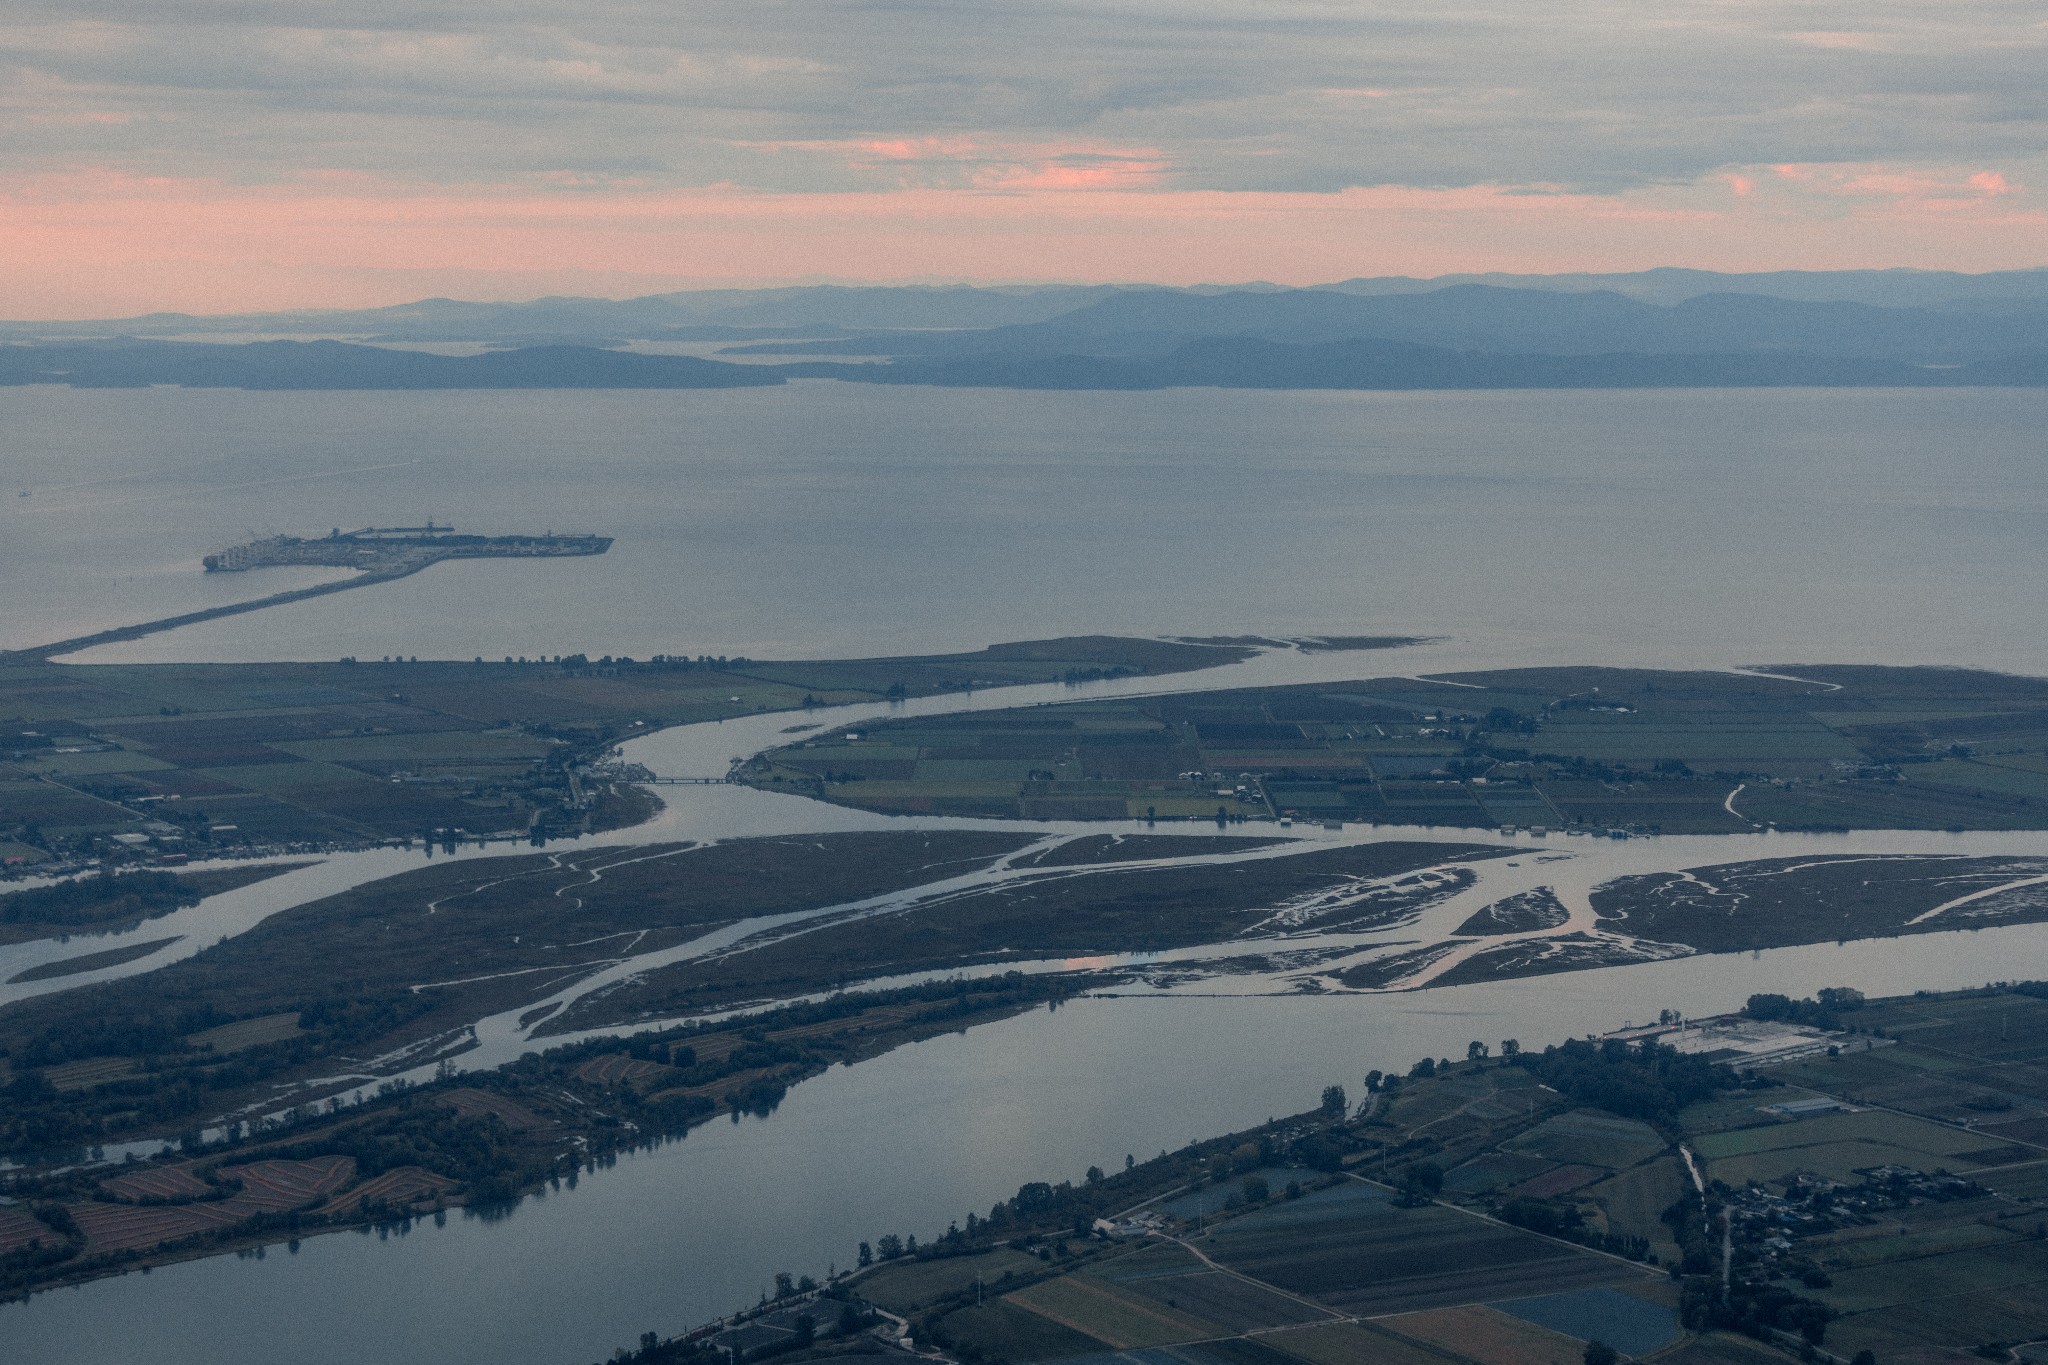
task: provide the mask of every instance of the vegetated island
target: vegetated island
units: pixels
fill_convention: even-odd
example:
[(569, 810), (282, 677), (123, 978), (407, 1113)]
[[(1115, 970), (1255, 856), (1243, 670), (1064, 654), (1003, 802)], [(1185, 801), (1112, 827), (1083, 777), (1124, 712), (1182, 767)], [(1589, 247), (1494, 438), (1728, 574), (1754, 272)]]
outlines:
[(152, 869), (109, 872), (16, 891), (0, 891), (0, 945), (71, 935), (94, 935), (121, 932), (200, 902), (206, 898), (310, 865), (305, 862), (283, 862), (175, 873)]
[[(1292, 852), (1267, 840), (1188, 834), (1065, 837), (993, 830), (824, 835), (474, 859), (421, 869), (282, 912), (250, 930), (147, 975), (53, 993), (0, 1009), (0, 1154), (20, 1164), (5, 1188), (48, 1230), (79, 1229), (6, 1266), (19, 1290), (222, 1249), (497, 1199), (570, 1174), (562, 1138), (582, 1137), (595, 1157), (732, 1112), (770, 1108), (788, 1086), (826, 1066), (1084, 992), (1112, 992), (1148, 968), (1004, 973), (1005, 948), (1054, 957), (1227, 941), (1267, 925), (1343, 933), (1402, 925), (1471, 883), (1465, 867), (1509, 851), (1480, 844), (1375, 843)], [(413, 1087), (366, 1063), (398, 1053), (459, 1055), (471, 1024), (487, 1016), (519, 1020), (532, 1047), (521, 1061)], [(784, 927), (743, 940), (717, 957), (639, 972), (632, 960), (738, 921), (773, 917)], [(175, 1141), (172, 1155), (115, 1172), (78, 1163), (83, 1147), (153, 1137)], [(1517, 932), (1548, 921), (1542, 897), (1526, 897), (1462, 932)], [(953, 970), (977, 962), (990, 975), (891, 991), (862, 984), (882, 975)], [(598, 1039), (548, 1050), (547, 1038), (571, 1030), (600, 1030)], [(975, 892), (961, 883), (1002, 864), (1012, 878)], [(1811, 933), (1840, 936), (1839, 921), (1824, 905), (1811, 916)], [(894, 892), (914, 893), (880, 914), (847, 912)], [(1767, 923), (1782, 909), (1769, 895), (1741, 886)], [(1463, 1131), (1463, 1119), (1429, 1135), (1440, 1143)], [(1741, 864), (1728, 877), (1784, 874)], [(1601, 1165), (1583, 1152), (1553, 1162)]]
[[(1401, 918), (1458, 883), (1447, 876), (1379, 886), (1446, 861), (1496, 852), (1476, 846), (1392, 843), (1245, 860), (1272, 841), (1201, 836), (1115, 842), (1086, 835), (1063, 843), (1015, 831), (915, 830), (602, 848), (455, 861), (401, 874), (275, 913), (250, 929), (146, 974), (54, 992), (0, 1007), (0, 1158), (65, 1164), (77, 1150), (118, 1141), (170, 1140), (293, 1104), (323, 1104), (373, 1087), (411, 1064), (376, 1059), (463, 1055), (483, 1018), (517, 1019), (534, 1045), (571, 1030), (634, 1028), (838, 995), (864, 999), (876, 978), (978, 969), (997, 977), (1022, 947), (1051, 957), (1196, 944), (1231, 936), (1268, 918), (1272, 904), (1360, 885), (1363, 895), (1334, 898), (1328, 922), (1353, 926)], [(685, 1068), (641, 1076), (643, 1094), (677, 1088), (722, 1106), (760, 1074), (733, 1083), (725, 1072), (688, 1078)], [(706, 957), (657, 967), (638, 960), (751, 919), (777, 924)], [(1021, 979), (1015, 990), (1067, 994), (1130, 974), (1047, 971)], [(1131, 858), (1221, 859), (1149, 875)], [(1009, 879), (972, 888), (1000, 863)]]
[(1335, 1081), (1312, 1111), (1068, 1180), (1034, 1182), (942, 1231), (886, 1228), (854, 1248), (817, 1248), (810, 1259), (852, 1267), (829, 1278), (776, 1273), (774, 1297), (673, 1338), (650, 1331), (613, 1358), (648, 1365), (708, 1365), (733, 1357), (801, 1362), (910, 1350), (964, 1364), (1095, 1362), (1142, 1350), (1191, 1365), (1490, 1365), (1645, 1358), (1685, 1365), (1993, 1359), (2048, 1334), (2048, 1079), (2025, 1061), (2048, 1047), (2048, 985), (2038, 983), (1868, 1001), (1852, 988), (1823, 989), (1810, 999), (1755, 995), (1740, 1012), (1548, 1046), (1473, 1039), (1461, 1054), (1363, 1074)]
[(1229, 664), (1251, 656), (1251, 647), (1095, 636), (1003, 644), (967, 654), (787, 663), (708, 655), (508, 657), (501, 661), (344, 660), (327, 664), (54, 665), (30, 650), (0, 661), (0, 871), (171, 860), (215, 854), (350, 848), (397, 840), (537, 839), (638, 824), (655, 807), (606, 756), (620, 740), (668, 726), (769, 711), (930, 695), (1006, 685), (1162, 675)]
[(2048, 680), (1962, 669), (1784, 665), (1752, 673), (1550, 668), (1241, 689), (904, 719), (808, 735), (756, 758), (739, 774), (751, 784), (878, 811), (1051, 819), (1290, 819), (1467, 828), (1516, 827), (1575, 833), (1714, 833), (1780, 829), (2048, 829)]

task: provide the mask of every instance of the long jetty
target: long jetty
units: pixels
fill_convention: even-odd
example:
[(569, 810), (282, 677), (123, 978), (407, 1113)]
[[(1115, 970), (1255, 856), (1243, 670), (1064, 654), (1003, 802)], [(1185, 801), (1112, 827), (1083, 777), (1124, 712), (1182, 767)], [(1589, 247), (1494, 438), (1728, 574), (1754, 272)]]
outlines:
[(270, 565), (322, 565), (355, 567), (358, 576), (84, 635), (30, 648), (0, 651), (0, 665), (45, 662), (51, 658), (107, 644), (123, 642), (190, 625), (400, 579), (448, 558), (578, 557), (606, 553), (613, 541), (604, 536), (455, 536), (449, 528), (429, 524), (422, 528), (370, 528), (309, 541), (282, 535), (205, 557), (207, 571), (236, 571)]
[(360, 576), (121, 627), (38, 646), (0, 652), (0, 665), (45, 662), (54, 657), (103, 645), (127, 641), (186, 626), (394, 580), (424, 569), (424, 563), (398, 571), (366, 573)]

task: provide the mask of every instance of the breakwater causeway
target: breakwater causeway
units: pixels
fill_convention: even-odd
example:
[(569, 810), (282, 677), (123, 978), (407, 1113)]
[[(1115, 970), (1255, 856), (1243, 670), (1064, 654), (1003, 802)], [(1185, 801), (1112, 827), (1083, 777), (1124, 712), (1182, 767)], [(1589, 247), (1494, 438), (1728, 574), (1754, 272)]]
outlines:
[(310, 538), (282, 535), (251, 541), (203, 557), (205, 572), (241, 572), (259, 568), (288, 566), (352, 568), (357, 576), (112, 629), (19, 650), (0, 652), (0, 664), (39, 661), (97, 646), (132, 640), (176, 628), (405, 578), (445, 559), (578, 557), (604, 554), (612, 545), (612, 538), (596, 535), (463, 535), (429, 521), (424, 527), (370, 528), (346, 532), (336, 528), (327, 537)]

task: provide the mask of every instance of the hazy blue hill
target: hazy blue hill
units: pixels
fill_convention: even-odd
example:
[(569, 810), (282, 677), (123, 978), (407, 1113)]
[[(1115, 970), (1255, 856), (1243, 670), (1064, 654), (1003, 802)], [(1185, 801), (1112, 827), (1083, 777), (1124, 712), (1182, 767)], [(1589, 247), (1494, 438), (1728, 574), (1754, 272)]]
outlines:
[[(1925, 340), (1925, 319), (1900, 311), (1711, 295), (1668, 310), (1607, 294), (1552, 296), (1548, 309), (1533, 292), (1470, 287), (1406, 300), (1375, 315), (1377, 326), (1452, 340), (1449, 346), (1387, 336), (1346, 336), (1344, 306), (1376, 301), (1293, 294), (1104, 301), (1085, 310), (1100, 327), (1166, 326), (1175, 308), (1194, 313), (1188, 327), (1245, 328), (1233, 334), (1181, 335), (1166, 330), (1093, 332), (1070, 321), (978, 331), (865, 335), (839, 343), (855, 354), (907, 335), (912, 348), (884, 362), (852, 364), (831, 360), (755, 365), (568, 345), (523, 346), (460, 357), (334, 341), (230, 343), (145, 340), (0, 345), (0, 385), (51, 383), (83, 387), (136, 387), (154, 384), (277, 390), (708, 388), (773, 385), (804, 377), (869, 383), (1045, 389), (1143, 389), (1192, 386), (1280, 389), (1413, 389), (1786, 386), (1857, 387), (2048, 386), (2048, 347), (2029, 323), (2006, 338), (2028, 343), (1943, 361)], [(1861, 328), (1877, 352), (1894, 343), (1908, 356), (1828, 353), (1845, 333)]]
[(1576, 356), (1463, 351), (1368, 339), (1299, 345), (1252, 337), (1212, 337), (1186, 343), (1167, 356), (1147, 359), (1023, 354), (968, 356), (943, 360), (916, 359), (840, 369), (838, 377), (864, 382), (1034, 389), (1150, 389), (1176, 387), (1387, 390), (1448, 389), (1710, 387), (1944, 387), (1978, 383), (2025, 387), (2048, 383), (2048, 365), (2010, 363), (1995, 371), (1976, 366), (1930, 369), (1884, 360), (1827, 356), (1615, 354)]
[(1641, 301), (1671, 305), (1707, 293), (1740, 293), (1814, 302), (1854, 302), (1886, 307), (1921, 307), (1966, 311), (2048, 303), (2048, 268), (1974, 274), (1906, 269), (1732, 273), (1662, 266), (1640, 272), (1531, 275), (1496, 273), (1451, 275), (1427, 279), (1414, 277), (1361, 277), (1324, 286), (1329, 289), (1359, 294), (1423, 293), (1465, 283), (1566, 292), (1610, 290)]
[(1969, 315), (1841, 302), (1806, 302), (1755, 295), (1709, 294), (1668, 306), (1641, 302), (1611, 291), (1568, 293), (1467, 284), (1419, 294), (1362, 296), (1327, 290), (1199, 295), (1163, 292), (1116, 295), (1043, 323), (954, 333), (871, 333), (828, 341), (769, 343), (735, 349), (733, 354), (834, 355), (1090, 355), (1132, 358), (1167, 356), (1191, 340), (1212, 336), (1253, 337), (1287, 343), (1371, 339), (1462, 350), (1517, 354), (1602, 355), (1625, 352), (1684, 355), (1756, 352), (1872, 357), (1936, 364), (1958, 363), (2040, 346), (2048, 336), (2048, 305), (2006, 315)]
[[(2048, 269), (1975, 275), (1907, 270), (1738, 274), (1671, 268), (1613, 275), (1387, 277), (1298, 290), (1265, 283), (1180, 289), (1151, 285), (830, 285), (682, 291), (623, 300), (558, 296), (519, 302), (483, 302), (435, 298), (362, 310), (303, 310), (218, 316), (160, 313), (125, 319), (79, 322), (0, 322), (0, 339), (214, 336), (505, 342), (614, 339), (731, 340), (832, 337), (842, 333), (993, 332), (1039, 327), (1045, 332), (983, 337), (973, 343), (984, 351), (1160, 355), (1199, 335), (1262, 335), (1285, 342), (1374, 335), (1429, 344), (1570, 352), (1672, 345), (1673, 306), (1713, 295), (1939, 312), (1988, 320), (2004, 313), (2048, 317)], [(897, 354), (912, 354), (918, 342), (899, 336)], [(1682, 344), (1699, 347), (1721, 344), (1703, 339)]]
[(692, 310), (699, 321), (751, 326), (812, 327), (821, 324), (850, 328), (875, 329), (986, 328), (1040, 322), (1075, 311), (1104, 298), (1178, 292), (1155, 286), (1073, 285), (979, 287), (957, 286), (811, 286), (753, 291), (695, 291), (659, 296)]
[(683, 357), (653, 356), (572, 346), (549, 346), (455, 357), (329, 341), (226, 344), (195, 342), (128, 341), (122, 343), (0, 347), (0, 384), (62, 383), (78, 387), (139, 387), (153, 384), (256, 389), (706, 388), (776, 385), (786, 381), (779, 369)]
[(621, 300), (559, 296), (507, 303), (432, 299), (363, 310), (304, 310), (217, 316), (159, 313), (132, 318), (82, 322), (0, 322), (0, 338), (30, 339), (151, 337), (253, 334), (403, 341), (482, 341), (536, 338), (725, 339), (688, 335), (703, 326), (756, 329), (747, 335), (818, 336), (849, 328), (984, 328), (1044, 321), (1121, 292), (1155, 292), (1156, 286), (817, 286), (764, 289), (686, 291)]

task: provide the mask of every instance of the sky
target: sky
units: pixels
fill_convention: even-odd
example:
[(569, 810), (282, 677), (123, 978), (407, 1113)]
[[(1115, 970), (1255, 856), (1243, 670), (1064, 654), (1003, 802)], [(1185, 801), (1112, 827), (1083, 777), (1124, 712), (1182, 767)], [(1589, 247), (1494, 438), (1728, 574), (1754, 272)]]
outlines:
[(7, 0), (0, 21), (0, 316), (48, 318), (382, 304), (430, 295), (518, 298), (808, 280), (1119, 280), (1314, 283), (1364, 275), (1643, 269), (2015, 268), (2048, 265), (2048, 10), (2034, 0), (1031, 0)]

